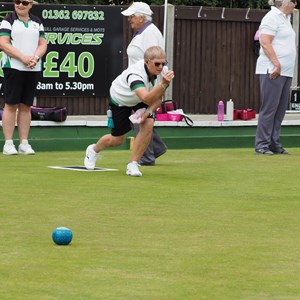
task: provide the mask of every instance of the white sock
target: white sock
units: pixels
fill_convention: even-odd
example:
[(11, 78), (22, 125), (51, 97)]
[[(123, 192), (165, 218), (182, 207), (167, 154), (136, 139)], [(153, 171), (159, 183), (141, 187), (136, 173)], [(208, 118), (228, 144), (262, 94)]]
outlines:
[(5, 143), (7, 145), (13, 145), (14, 144), (12, 139), (8, 140), (6, 140)]
[(27, 139), (23, 139), (21, 144), (25, 145), (28, 144), (28, 140)]

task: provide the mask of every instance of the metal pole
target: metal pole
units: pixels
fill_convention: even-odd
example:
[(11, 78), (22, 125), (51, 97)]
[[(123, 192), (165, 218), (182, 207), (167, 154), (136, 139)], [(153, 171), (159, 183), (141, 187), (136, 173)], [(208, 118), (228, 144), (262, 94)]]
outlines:
[[(296, 34), (296, 46), (297, 52), (298, 54), (299, 45), (299, 11), (298, 9), (294, 9), (293, 15), (292, 18), (292, 25), (294, 30)], [(298, 87), (298, 55), (296, 57), (296, 61), (295, 66), (293, 79), (292, 83), (292, 87)]]
[[(298, 82), (298, 55), (296, 55), (296, 60), (295, 64), (294, 73), (291, 86), (291, 92), (290, 96), (289, 107), (288, 109), (292, 110), (292, 101), (291, 97), (292, 95), (292, 90), (296, 91), (295, 92), (294, 97), (294, 102), (298, 102), (298, 93), (299, 89)], [(294, 9), (292, 17), (292, 25), (294, 30), (296, 34), (296, 46), (297, 54), (299, 51), (299, 11), (298, 9)]]
[(166, 42), (167, 38), (166, 40), (167, 24), (167, 14), (168, 0), (165, 0), (164, 9), (164, 24), (163, 30), (164, 46), (166, 50)]

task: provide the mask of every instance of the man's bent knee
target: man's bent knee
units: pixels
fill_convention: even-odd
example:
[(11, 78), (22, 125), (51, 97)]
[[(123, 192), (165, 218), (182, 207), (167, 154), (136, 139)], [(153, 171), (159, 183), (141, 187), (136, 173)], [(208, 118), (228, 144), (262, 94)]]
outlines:
[(150, 118), (149, 118), (144, 121), (146, 122), (141, 123), (140, 126), (140, 130), (144, 132), (150, 131), (150, 133), (153, 129), (154, 125), (154, 120)]
[(112, 143), (114, 146), (118, 146), (122, 145), (125, 140), (126, 136), (127, 135), (123, 135), (121, 136), (111, 136)]

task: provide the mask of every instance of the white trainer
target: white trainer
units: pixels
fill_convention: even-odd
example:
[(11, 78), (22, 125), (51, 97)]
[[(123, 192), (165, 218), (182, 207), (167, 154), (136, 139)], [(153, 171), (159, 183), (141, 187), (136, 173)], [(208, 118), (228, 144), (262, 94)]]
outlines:
[(99, 153), (96, 153), (93, 149), (93, 148), (95, 144), (91, 144), (93, 145), (89, 145), (86, 150), (86, 155), (84, 160), (84, 164), (86, 168), (86, 169), (91, 170), (95, 169), (95, 165), (98, 158), (101, 157)]
[(18, 153), (21, 154), (30, 155), (34, 155), (35, 153), (35, 152), (32, 148), (30, 144), (26, 143), (21, 143), (18, 148)]
[(13, 143), (9, 144), (5, 143), (3, 149), (3, 154), (6, 155), (14, 155), (18, 154), (18, 151), (16, 149), (14, 144)]
[(129, 163), (128, 162), (127, 167), (126, 174), (129, 176), (137, 177), (141, 177), (142, 175), (142, 174), (139, 170), (139, 164), (135, 161), (133, 161)]

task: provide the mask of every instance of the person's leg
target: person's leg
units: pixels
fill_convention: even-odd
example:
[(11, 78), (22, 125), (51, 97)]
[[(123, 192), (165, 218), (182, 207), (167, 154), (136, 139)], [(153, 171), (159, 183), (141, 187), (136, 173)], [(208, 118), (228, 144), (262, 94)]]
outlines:
[(280, 137), (281, 125), (285, 115), (286, 111), (287, 110), (290, 96), (290, 90), (292, 79), (293, 78), (287, 77), (281, 77), (286, 80), (285, 81), (283, 86), (279, 104), (278, 105), (275, 117), (273, 130), (271, 138), (271, 142), (270, 149), (280, 153), (281, 153), (283, 147), (281, 143), (280, 142)]
[(16, 112), (18, 105), (18, 104), (13, 105), (5, 104), (2, 117), (2, 125), (5, 142), (3, 149), (3, 154), (8, 155), (13, 155), (18, 154), (18, 151), (17, 151), (13, 142), (13, 135), (15, 128), (16, 116)]
[(140, 123), (140, 128), (139, 132), (136, 137), (135, 141), (131, 154), (130, 161), (127, 165), (127, 167), (126, 174), (130, 176), (137, 177), (143, 176), (139, 169), (139, 165), (138, 162), (147, 148), (150, 142), (152, 137), (152, 133), (153, 129), (154, 119), (150, 118), (147, 118), (141, 125)]
[(162, 155), (167, 151), (167, 147), (166, 145), (161, 138), (155, 128), (153, 130), (153, 149), (155, 157), (156, 158), (157, 158)]
[(19, 104), (17, 119), (18, 130), (20, 141), (21, 144), (25, 139), (27, 142), (28, 138), (30, 129), (31, 119), (31, 110), (30, 106), (22, 103)]
[(140, 129), (138, 134), (136, 137), (132, 152), (131, 153), (131, 161), (134, 162), (132, 161), (138, 162), (147, 148), (150, 142), (152, 135), (154, 121), (152, 118), (148, 118), (141, 124), (140, 125)]
[(14, 154), (18, 154), (18, 153), (13, 142), (13, 134), (15, 129), (16, 121), (16, 113), (20, 99), (22, 88), (22, 82), (19, 86), (19, 73), (17, 70), (6, 68), (3, 69), (4, 75), (3, 89), (4, 91), (4, 102), (5, 104), (3, 112), (2, 121), (2, 125), (5, 142), (3, 149), (3, 154), (10, 155)]
[(89, 145), (86, 150), (86, 156), (85, 154), (84, 164), (86, 168), (86, 169), (91, 170), (95, 169), (96, 162), (98, 158), (100, 155), (100, 151), (104, 150), (105, 148), (118, 146), (122, 144), (127, 136), (125, 134), (121, 136), (113, 136), (110, 134), (106, 134), (99, 139), (96, 144)]
[(22, 88), (20, 96), (20, 102), (18, 108), (18, 112), (17, 121), (20, 144), (18, 150), (20, 154), (35, 154), (35, 152), (29, 144), (28, 139), (30, 130), (31, 120), (31, 107), (33, 103), (36, 89), (38, 72), (33, 72), (28, 71), (28, 72), (18, 72), (19, 81), (18, 83)]
[(5, 104), (3, 112), (2, 121), (2, 125), (4, 137), (5, 140), (12, 140), (13, 138), (13, 134), (15, 129), (16, 119), (16, 113), (18, 106), (18, 104), (13, 105), (7, 104)]
[(283, 83), (282, 77), (278, 77), (278, 78), (274, 80), (270, 80), (267, 73), (266, 75), (260, 75), (261, 106), (259, 112), (259, 116), (257, 128), (256, 132), (255, 147), (256, 150), (261, 149), (269, 149), (271, 141), (271, 136), (273, 131), (276, 112), (279, 104)]
[(113, 147), (121, 145), (124, 141), (126, 137), (126, 133), (130, 131), (131, 127), (129, 119), (131, 112), (131, 108), (125, 107), (118, 107), (114, 105), (111, 105), (112, 115), (114, 126), (115, 127), (111, 129), (111, 133), (103, 136), (94, 144), (87, 146), (84, 162), (86, 169), (91, 170), (95, 168), (96, 162), (99, 156), (101, 151), (109, 147)]
[(30, 129), (31, 119), (31, 110), (30, 106), (26, 104), (20, 103), (18, 111), (17, 123), (18, 125), (18, 130), (20, 142), (18, 149), (19, 154), (33, 155), (35, 152), (32, 148), (30, 144), (28, 142), (28, 138)]
[[(167, 150), (167, 148), (165, 144), (160, 137), (157, 131), (153, 128), (152, 136), (149, 144), (147, 148), (139, 161), (140, 166), (141, 165), (146, 165), (151, 166), (155, 165), (155, 159), (164, 154)], [(138, 130), (136, 130), (136, 126), (134, 127), (135, 131), (135, 135), (137, 135)]]
[(125, 134), (120, 136), (112, 136), (111, 134), (107, 134), (103, 136), (102, 136), (94, 146), (93, 149), (97, 154), (106, 148), (120, 146), (124, 141), (126, 137), (126, 135)]
[[(142, 156), (140, 160), (139, 159), (139, 164), (142, 165), (154, 165), (155, 163), (155, 157), (153, 149), (153, 139), (152, 137), (148, 146)], [(135, 136), (135, 138), (138, 134), (140, 129), (140, 125), (138, 124), (134, 124), (133, 127), (134, 132)]]

